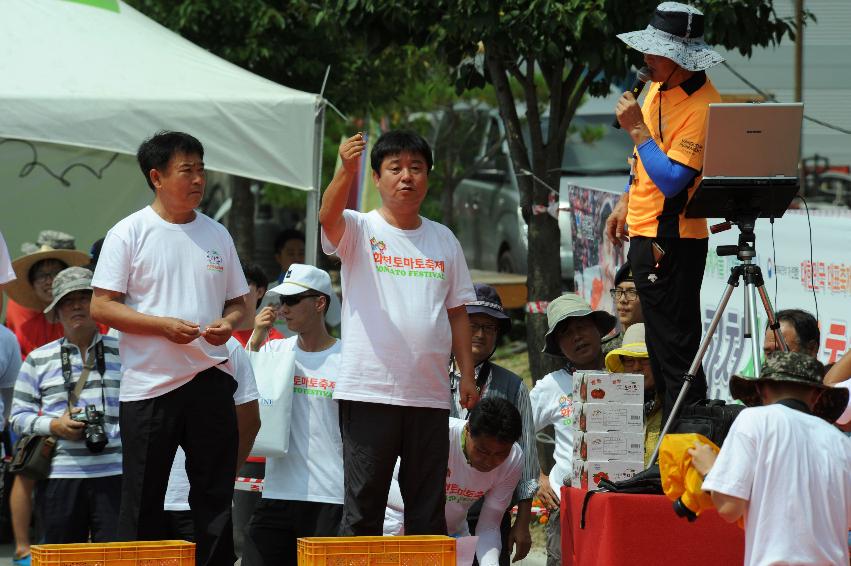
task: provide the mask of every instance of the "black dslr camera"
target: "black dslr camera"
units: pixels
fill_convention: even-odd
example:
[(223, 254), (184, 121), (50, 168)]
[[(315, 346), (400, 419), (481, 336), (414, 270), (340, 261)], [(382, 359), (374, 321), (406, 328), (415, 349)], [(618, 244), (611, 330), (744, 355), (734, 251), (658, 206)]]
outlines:
[(97, 410), (95, 405), (89, 405), (85, 406), (85, 410), (71, 416), (72, 420), (86, 424), (84, 431), (85, 442), (88, 449), (93, 453), (100, 453), (108, 443), (108, 439), (104, 427), (104, 413)]

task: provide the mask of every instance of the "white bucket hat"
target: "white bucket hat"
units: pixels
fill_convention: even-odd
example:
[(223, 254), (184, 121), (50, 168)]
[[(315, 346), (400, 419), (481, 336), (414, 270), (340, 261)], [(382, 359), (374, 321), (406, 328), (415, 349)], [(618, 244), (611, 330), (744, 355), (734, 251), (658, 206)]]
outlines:
[(329, 307), (325, 317), (326, 323), (331, 326), (336, 326), (340, 324), (341, 305), (338, 297), (333, 289), (329, 274), (325, 271), (310, 265), (293, 263), (285, 275), (282, 283), (267, 291), (267, 295), (296, 295), (311, 290), (321, 293), (329, 297)]
[(646, 29), (616, 35), (628, 46), (642, 53), (664, 57), (672, 60), (684, 69), (691, 71), (699, 71), (707, 69), (722, 62), (724, 58), (704, 42), (704, 15), (694, 7), (677, 2), (662, 2), (656, 9)]

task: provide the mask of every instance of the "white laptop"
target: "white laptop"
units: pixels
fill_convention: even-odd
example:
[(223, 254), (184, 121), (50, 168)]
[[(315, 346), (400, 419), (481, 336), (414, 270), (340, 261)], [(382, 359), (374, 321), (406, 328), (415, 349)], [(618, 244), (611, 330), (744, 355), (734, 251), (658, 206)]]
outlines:
[(782, 185), (799, 183), (798, 171), (803, 113), (803, 103), (716, 103), (709, 105), (702, 184), (708, 186), (763, 184)]

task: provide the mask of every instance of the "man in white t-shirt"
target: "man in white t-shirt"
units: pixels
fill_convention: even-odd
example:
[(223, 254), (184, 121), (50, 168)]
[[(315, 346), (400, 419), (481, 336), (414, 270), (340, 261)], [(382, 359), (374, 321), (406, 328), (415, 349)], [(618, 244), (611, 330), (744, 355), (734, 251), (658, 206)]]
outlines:
[(365, 214), (345, 209), (349, 187), (357, 172), (366, 141), (360, 133), (342, 143), (339, 151), (343, 164), (324, 193), (320, 215), (324, 252), (338, 255), (342, 263), (342, 364), (334, 396), (340, 403), (340, 425), (345, 455), (344, 460), (345, 504), (340, 534), (346, 536), (380, 535), (394, 465), (401, 456), (401, 490), (408, 504), (404, 521), (408, 534), (445, 534), (443, 486), (448, 450), (449, 383), (446, 367), (451, 351), (461, 371), (460, 398), (463, 407), (472, 408), (478, 400), (473, 371), (470, 329), (464, 304), (476, 299), (460, 244), (448, 228), (419, 216), (420, 206), (427, 193), (432, 157), (430, 146), (419, 134), (393, 130), (382, 135), (372, 149), (370, 160), (382, 207)]
[[(481, 499), (482, 505), (476, 528), (478, 539), (476, 553), (479, 566), (498, 566), (502, 544), (500, 525), (505, 510), (510, 505), (513, 493), (520, 479), (523, 467), (523, 451), (517, 443), (521, 436), (522, 424), (520, 413), (510, 401), (498, 397), (483, 398), (471, 411), (468, 420), (449, 418), (449, 456), (445, 480), (445, 518), (448, 534), (454, 537), (469, 536), (467, 513), (474, 503)], [(406, 533), (404, 526), (404, 503), (398, 487), (399, 467), (395, 470), (384, 521), (384, 535), (401, 535)]]
[[(242, 345), (236, 338), (232, 337), (226, 343), (233, 368), (237, 388), (233, 396), (240, 439), (239, 465), (246, 459), (260, 426), (259, 407), (258, 401), (259, 395), (254, 374), (248, 354), (243, 350)], [(189, 480), (185, 469), (186, 461), (184, 450), (178, 448), (171, 468), (164, 506), (168, 522), (166, 538), (171, 539), (194, 541), (194, 528), (189, 501)]]
[(199, 564), (234, 564), (231, 518), (231, 503), (238, 452), (238, 436), (233, 398), (235, 387), (226, 342), (248, 312), (244, 297), (248, 289), (231, 237), (223, 226), (195, 210), (204, 195), (205, 179), (202, 144), (192, 136), (178, 132), (160, 132), (141, 144), (136, 157), (155, 198), (151, 205), (121, 220), (106, 234), (93, 281), (95, 289), (91, 310), (94, 319), (121, 332), (120, 350), (124, 372), (120, 394), (120, 425), (124, 447), (122, 501), (118, 528), (120, 540), (161, 540), (164, 526), (164, 498), (170, 470), (178, 444), (185, 450), (191, 490), (189, 496), (196, 528), (196, 556)]
[(848, 390), (823, 385), (823, 364), (806, 354), (777, 351), (769, 356), (758, 379), (732, 375), (730, 382), (731, 396), (749, 406), (735, 420), (717, 457), (708, 445), (698, 443), (690, 451), (695, 469), (704, 475), (703, 490), (709, 492), (720, 516), (730, 522), (745, 519), (745, 566), (757, 566), (777, 564), (816, 565), (844, 565), (849, 563), (848, 532), (851, 527), (851, 441), (832, 425), (848, 406)]
[(282, 316), (294, 337), (269, 341), (260, 350), (295, 352), (294, 388), (289, 449), (285, 457), (267, 458), (263, 493), (246, 528), (242, 561), (243, 566), (297, 566), (297, 539), (302, 537), (335, 536), (338, 531), (343, 510), (343, 452), (340, 434), (338, 404), (332, 397), (340, 370), (341, 343), (327, 332), (325, 318), (334, 293), (328, 273), (315, 267), (302, 264), (290, 264), (282, 283), (268, 292), (280, 299)]
[(548, 327), (543, 352), (565, 360), (565, 368), (552, 372), (537, 382), (530, 393), (535, 429), (539, 431), (548, 426), (553, 426), (555, 431), (554, 464), (548, 475), (542, 469), (539, 481), (538, 499), (550, 512), (547, 528), (547, 566), (561, 566), (561, 554), (559, 508), (561, 489), (565, 478), (571, 477), (573, 462), (573, 371), (578, 370), (605, 370), (601, 339), (614, 328), (617, 319), (603, 311), (594, 311), (587, 302), (577, 295), (570, 293), (561, 296), (549, 303), (547, 311)]

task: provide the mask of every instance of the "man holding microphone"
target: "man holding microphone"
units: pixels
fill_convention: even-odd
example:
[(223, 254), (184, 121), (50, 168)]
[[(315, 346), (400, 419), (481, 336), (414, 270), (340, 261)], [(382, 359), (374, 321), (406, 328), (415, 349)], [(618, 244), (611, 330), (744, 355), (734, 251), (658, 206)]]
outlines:
[[(663, 400), (663, 419), (667, 420), (699, 345), (701, 334), (699, 297), (708, 246), (706, 219), (685, 218), (685, 207), (701, 179), (707, 117), (709, 103), (720, 102), (720, 97), (704, 70), (723, 61), (721, 56), (707, 46), (703, 39), (704, 17), (696, 8), (675, 2), (664, 2), (659, 5), (646, 29), (618, 35), (620, 39), (643, 54), (651, 84), (641, 107), (632, 92), (624, 93), (617, 105), (616, 114), (619, 125), (634, 140), (633, 167), (624, 194), (607, 221), (607, 236), (615, 242), (631, 241), (628, 257), (645, 318), (647, 344), (659, 393)], [(700, 368), (685, 400), (686, 404), (697, 402), (706, 396), (706, 379)]]

